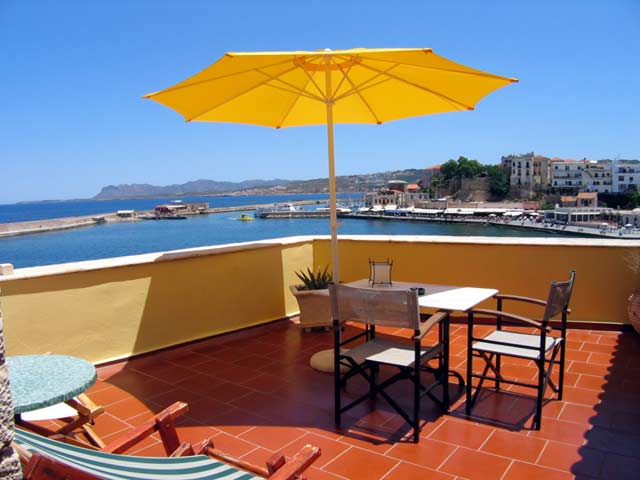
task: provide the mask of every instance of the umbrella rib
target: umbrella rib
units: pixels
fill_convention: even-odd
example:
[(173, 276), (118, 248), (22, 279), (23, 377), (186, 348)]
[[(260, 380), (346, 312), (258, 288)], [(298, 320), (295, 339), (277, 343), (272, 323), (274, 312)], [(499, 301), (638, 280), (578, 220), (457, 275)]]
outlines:
[(346, 72), (347, 73), (345, 73), (340, 65), (332, 59), (331, 59), (338, 68), (342, 74), (342, 78), (336, 87), (333, 91), (332, 99), (335, 103), (336, 100), (335, 93), (339, 91), (342, 86), (342, 85), (347, 78), (352, 67), (353, 67), (353, 63), (350, 63)]
[[(263, 81), (251, 86), (244, 90), (238, 93), (233, 96), (226, 99), (221, 102), (206, 109), (186, 119), (189, 121), (196, 119), (201, 116), (218, 108), (233, 100), (254, 90), (264, 85), (269, 85), (267, 83), (273, 79), (269, 77)], [(297, 68), (295, 65), (289, 69), (282, 72), (278, 75), (282, 75), (289, 72)], [(259, 70), (253, 69), (251, 69), (257, 71)], [(274, 88), (278, 88), (271, 85)]]
[[(180, 84), (172, 86), (163, 90), (144, 95), (144, 98), (151, 98), (159, 94), (171, 92), (199, 85), (206, 83), (231, 77), (244, 74), (257, 69), (253, 68), (250, 68), (245, 70), (228, 74), (206, 79), (191, 83), (185, 84)], [(284, 64), (291, 61), (291, 59), (281, 61), (261, 67), (262, 68), (268, 68)]]
[(323, 102), (326, 102), (327, 98), (326, 96), (326, 92), (324, 92), (313, 78), (313, 77), (307, 70), (303, 68), (304, 74), (308, 77), (309, 81), (313, 84), (318, 91), (321, 97)]
[(385, 72), (365, 64), (361, 62), (360, 66), (367, 69), (378, 72), (400, 82), (421, 90), (425, 91), (443, 99), (451, 103), (464, 108), (468, 110), (473, 110), (474, 107), (465, 104), (436, 91), (410, 81), (403, 79), (402, 78), (387, 72)]
[[(383, 76), (383, 73), (379, 73), (362, 82), (357, 87), (351, 82), (354, 89), (350, 90), (339, 96), (333, 99), (336, 101), (354, 94), (357, 89), (361, 91), (368, 88), (379, 85), (384, 82), (390, 80), (389, 78), (385, 78), (383, 81), (372, 84), (374, 85), (365, 86), (369, 83), (372, 82), (379, 77)], [(397, 65), (393, 65), (383, 72), (385, 73), (391, 71)]]
[[(383, 83), (388, 82), (392, 80), (391, 78), (385, 78), (375, 83), (364, 86), (361, 86), (371, 81), (368, 80), (362, 84), (356, 87), (357, 90), (352, 89), (337, 97), (335, 99), (336, 102), (354, 94), (358, 91), (363, 91), (377, 86)], [(379, 76), (381, 75), (377, 75), (376, 78)]]
[[(342, 68), (338, 65), (340, 70), (343, 75), (343, 80), (346, 80), (351, 86), (360, 99), (364, 104), (371, 114), (377, 124), (381, 124), (382, 123), (375, 113), (369, 102), (365, 99), (360, 90), (358, 90), (354, 84), (348, 76), (349, 69), (345, 73)], [(340, 85), (343, 83), (341, 81)]]
[(361, 58), (368, 60), (394, 64), (395, 65), (400, 65), (426, 69), (442, 71), (465, 75), (480, 76), (494, 79), (505, 80), (512, 82), (517, 82), (517, 79), (505, 77), (481, 71), (466, 71), (454, 69), (431, 66), (417, 64), (406, 62), (399, 62), (390, 60), (375, 58), (364, 55)]
[[(276, 126), (277, 129), (281, 128), (283, 123), (290, 114), (293, 109), (302, 95), (300, 92), (295, 98)], [(303, 89), (305, 92), (311, 78), (309, 78)]]
[[(306, 83), (304, 88), (298, 87), (275, 76), (270, 75), (265, 72), (261, 71), (260, 69), (256, 69), (257, 72), (262, 74), (277, 82), (279, 82), (290, 88), (290, 90), (267, 83), (266, 85), (274, 88), (278, 88), (295, 94), (307, 96), (307, 97), (318, 101), (325, 102), (324, 98), (316, 96), (306, 90)], [(281, 74), (288, 73), (289, 72), (284, 72)]]

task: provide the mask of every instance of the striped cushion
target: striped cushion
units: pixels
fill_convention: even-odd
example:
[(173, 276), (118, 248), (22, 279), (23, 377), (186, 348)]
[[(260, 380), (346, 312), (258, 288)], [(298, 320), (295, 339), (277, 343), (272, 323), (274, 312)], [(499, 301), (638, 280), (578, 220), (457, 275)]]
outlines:
[(170, 479), (190, 480), (211, 479), (234, 480), (256, 480), (260, 478), (231, 466), (203, 455), (198, 455), (182, 457), (141, 457), (106, 453), (74, 446), (53, 440), (22, 430), (16, 429), (14, 442), (31, 452), (35, 452), (108, 480), (141, 479), (155, 480)]

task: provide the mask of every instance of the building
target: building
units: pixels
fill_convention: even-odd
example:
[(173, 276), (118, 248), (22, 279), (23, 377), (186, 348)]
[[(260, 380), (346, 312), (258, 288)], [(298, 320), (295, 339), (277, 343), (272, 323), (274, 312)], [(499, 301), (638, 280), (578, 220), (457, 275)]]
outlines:
[(598, 208), (598, 192), (581, 192), (576, 196), (561, 196), (561, 206), (564, 207), (591, 208)]
[(440, 171), (441, 165), (434, 165), (434, 166), (426, 168), (423, 172), (422, 179), (422, 185), (427, 186), (429, 186), (433, 177), (441, 172)]
[(617, 160), (611, 161), (611, 173), (613, 192), (625, 192), (635, 190), (640, 190), (640, 162), (633, 162)]
[(501, 157), (501, 165), (509, 179), (511, 189), (516, 195), (527, 196), (532, 196), (538, 191), (546, 189), (550, 182), (550, 159), (546, 157), (531, 152), (524, 154), (514, 154)]
[(584, 165), (582, 172), (582, 189), (588, 192), (608, 193), (613, 192), (612, 175), (612, 166), (611, 162), (603, 161), (587, 161)]
[(408, 191), (407, 190), (408, 182), (401, 180), (389, 180), (387, 186), (389, 190), (393, 190), (404, 193)]
[(558, 189), (581, 189), (583, 186), (583, 172), (585, 165), (589, 162), (586, 160), (576, 160), (553, 158), (551, 161), (551, 187)]
[(422, 192), (418, 184), (413, 184), (400, 180), (392, 180), (388, 182), (387, 187), (373, 192), (366, 193), (364, 197), (364, 206), (371, 208), (378, 206), (382, 206), (393, 205), (401, 207), (409, 207), (430, 200), (429, 194)]

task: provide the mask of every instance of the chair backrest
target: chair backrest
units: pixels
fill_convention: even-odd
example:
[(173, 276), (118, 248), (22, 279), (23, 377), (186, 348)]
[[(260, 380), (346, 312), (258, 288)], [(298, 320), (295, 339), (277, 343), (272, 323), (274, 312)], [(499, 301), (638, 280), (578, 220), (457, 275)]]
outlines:
[(570, 300), (572, 293), (576, 272), (571, 270), (570, 280), (563, 282), (552, 282), (550, 288), (543, 323), (546, 325), (550, 319), (560, 313), (564, 312), (568, 309)]
[(113, 454), (83, 448), (46, 438), (24, 430), (16, 429), (14, 441), (17, 445), (33, 453), (38, 453), (48, 458), (90, 474), (102, 479), (115, 480), (123, 480), (152, 479), (157, 480), (187, 478), (195, 480), (231, 479), (256, 480), (261, 478), (247, 473), (227, 464), (203, 455), (199, 455), (179, 457), (140, 457), (127, 455)]
[(363, 323), (370, 325), (391, 326), (403, 328), (419, 329), (419, 314), (418, 295), (417, 291), (394, 289), (379, 287), (364, 288), (332, 284), (329, 287), (331, 299), (333, 318), (342, 322), (347, 321)]
[(381, 262), (369, 260), (370, 268), (370, 274), (369, 281), (372, 286), (378, 284), (392, 284), (391, 277), (391, 272), (393, 263), (388, 258), (385, 262)]

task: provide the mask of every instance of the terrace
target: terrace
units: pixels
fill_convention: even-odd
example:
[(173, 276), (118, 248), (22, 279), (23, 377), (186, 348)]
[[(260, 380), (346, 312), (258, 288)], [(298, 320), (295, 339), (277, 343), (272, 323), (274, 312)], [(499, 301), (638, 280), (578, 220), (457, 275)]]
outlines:
[[(515, 387), (504, 393), (483, 396), (469, 420), (464, 414), (464, 398), (458, 398), (450, 415), (442, 416), (430, 402), (423, 401), (421, 443), (408, 442), (408, 426), (381, 401), (349, 411), (340, 430), (333, 425), (332, 376), (309, 368), (309, 356), (332, 345), (330, 332), (303, 333), (295, 324), (297, 306), (288, 291), (298, 269), (328, 264), (330, 243), (323, 237), (297, 237), (287, 239), (21, 270), (0, 279), (8, 354), (53, 352), (80, 356), (99, 364), (99, 381), (87, 392), (108, 411), (96, 420), (96, 431), (107, 439), (114, 438), (176, 400), (189, 402), (191, 409), (178, 425), (182, 439), (190, 441), (214, 435), (217, 447), (255, 463), (263, 463), (274, 450), (290, 453), (305, 442), (320, 446), (323, 454), (309, 471), (309, 479), (401, 479), (634, 478), (640, 464), (640, 338), (620, 325), (626, 321), (626, 298), (637, 282), (627, 265), (628, 255), (640, 245), (640, 241), (389, 237), (341, 237), (342, 275), (346, 281), (367, 277), (368, 258), (394, 258), (394, 279), (497, 288), (501, 291), (543, 297), (550, 279), (564, 279), (570, 267), (578, 271), (571, 318), (574, 328), (569, 333), (565, 399), (545, 405), (541, 431), (530, 431), (531, 392)], [(466, 328), (461, 320), (452, 327), (452, 365), (464, 375)], [(522, 361), (502, 364), (520, 380), (531, 380), (536, 372), (530, 364)], [(143, 455), (163, 455), (159, 440), (151, 437), (134, 452)]]

